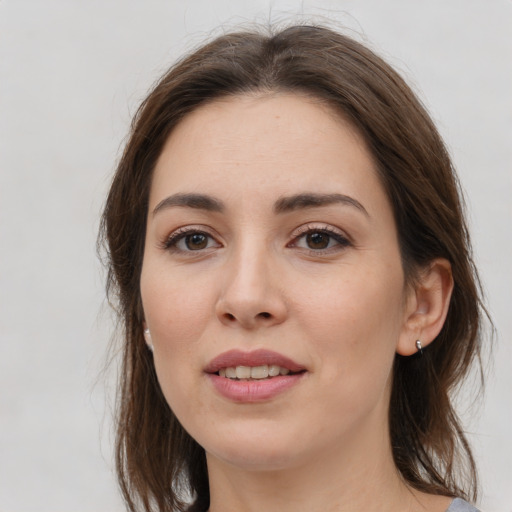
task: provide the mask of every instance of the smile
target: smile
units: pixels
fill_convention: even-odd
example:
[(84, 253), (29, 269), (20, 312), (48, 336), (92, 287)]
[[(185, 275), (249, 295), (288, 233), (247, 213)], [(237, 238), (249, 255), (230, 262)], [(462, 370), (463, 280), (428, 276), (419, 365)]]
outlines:
[(281, 375), (287, 375), (291, 372), (289, 369), (278, 365), (263, 365), (254, 367), (246, 366), (241, 366), (221, 368), (217, 374), (222, 377), (239, 380), (247, 380), (251, 379), (260, 380), (272, 378)]
[(307, 371), (304, 366), (281, 354), (271, 351), (261, 349), (251, 352), (236, 350), (228, 351), (214, 358), (204, 370), (215, 391), (230, 401), (240, 403), (251, 403), (268, 401), (274, 398), (299, 384)]

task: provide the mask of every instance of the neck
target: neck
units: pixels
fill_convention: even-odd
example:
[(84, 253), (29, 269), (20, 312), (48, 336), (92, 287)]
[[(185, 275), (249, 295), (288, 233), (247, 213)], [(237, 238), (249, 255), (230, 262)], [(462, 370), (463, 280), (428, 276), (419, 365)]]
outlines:
[(289, 464), (286, 468), (266, 470), (258, 469), (246, 469), (230, 465), (211, 456), (207, 456), (210, 484), (210, 512), (254, 512), (263, 510), (269, 512), (359, 512), (363, 509), (367, 512), (398, 512), (423, 509), (419, 494), (411, 491), (399, 475), (394, 464), (387, 436), (384, 443), (382, 439), (366, 444), (363, 451), (360, 443), (354, 443), (339, 450), (330, 449), (328, 453), (316, 453), (314, 457)]

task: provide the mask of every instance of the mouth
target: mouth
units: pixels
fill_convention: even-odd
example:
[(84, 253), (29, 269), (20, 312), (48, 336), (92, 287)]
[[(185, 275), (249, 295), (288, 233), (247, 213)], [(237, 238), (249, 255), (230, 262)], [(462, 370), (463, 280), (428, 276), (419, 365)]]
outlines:
[(205, 373), (213, 374), (232, 379), (262, 379), (273, 378), (278, 376), (304, 372), (307, 369), (302, 365), (283, 355), (273, 351), (262, 349), (249, 352), (238, 350), (233, 350), (225, 352), (214, 358), (204, 369)]
[(277, 365), (244, 366), (243, 366), (233, 366), (221, 368), (216, 374), (222, 377), (234, 380), (266, 380), (281, 376), (298, 374), (306, 370), (299, 372), (293, 372), (288, 368)]
[(307, 370), (304, 366), (287, 357), (275, 352), (261, 349), (253, 352), (247, 352), (236, 350), (226, 352), (213, 359), (204, 370), (216, 390), (230, 401), (250, 403), (267, 401), (272, 399), (298, 384)]

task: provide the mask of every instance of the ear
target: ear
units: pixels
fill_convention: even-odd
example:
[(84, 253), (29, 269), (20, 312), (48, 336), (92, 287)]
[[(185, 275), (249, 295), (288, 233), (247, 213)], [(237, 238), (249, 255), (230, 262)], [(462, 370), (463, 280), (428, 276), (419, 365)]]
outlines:
[(416, 340), (420, 340), (423, 349), (435, 339), (443, 327), (448, 311), (453, 288), (453, 280), (450, 262), (443, 258), (439, 258), (432, 261), (425, 269), (421, 270), (418, 277), (408, 293), (404, 313), (404, 324), (397, 345), (397, 353), (408, 357), (417, 351)]
[(148, 348), (152, 353), (153, 351), (153, 345), (150, 331), (148, 327), (146, 322), (144, 321), (142, 325), (143, 327), (143, 333), (146, 344)]

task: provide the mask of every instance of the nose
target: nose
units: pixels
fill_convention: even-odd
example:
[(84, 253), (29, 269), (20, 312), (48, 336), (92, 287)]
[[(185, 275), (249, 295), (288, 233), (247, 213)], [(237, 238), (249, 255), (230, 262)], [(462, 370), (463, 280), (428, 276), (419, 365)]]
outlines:
[(285, 288), (280, 277), (280, 273), (270, 255), (264, 251), (245, 250), (240, 252), (227, 259), (224, 265), (221, 289), (216, 306), (216, 315), (224, 325), (244, 328), (249, 330), (277, 325), (283, 322), (287, 315), (287, 307), (285, 297)]

